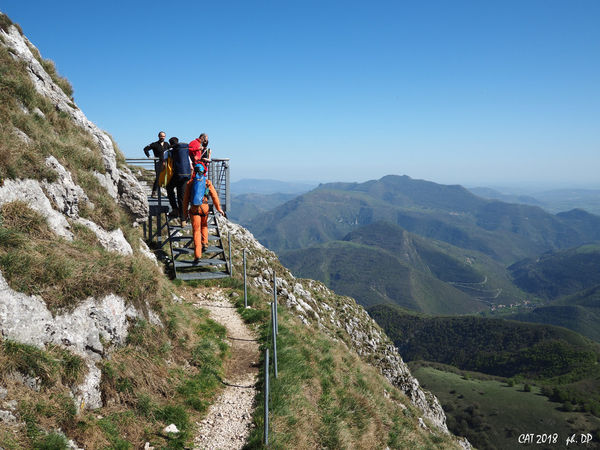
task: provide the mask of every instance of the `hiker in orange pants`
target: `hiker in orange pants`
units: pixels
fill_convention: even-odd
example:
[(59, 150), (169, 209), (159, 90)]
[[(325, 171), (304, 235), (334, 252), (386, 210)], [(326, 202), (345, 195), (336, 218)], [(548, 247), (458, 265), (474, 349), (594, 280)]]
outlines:
[[(203, 252), (208, 248), (208, 228), (207, 223), (209, 210), (208, 199), (209, 194), (212, 199), (214, 207), (220, 214), (226, 216), (221, 208), (218, 196), (211, 182), (206, 178), (203, 164), (199, 163), (194, 165), (194, 177), (187, 183), (183, 203), (183, 214), (186, 221), (191, 215), (193, 234), (195, 263), (201, 258)], [(196, 187), (194, 185), (198, 183)]]

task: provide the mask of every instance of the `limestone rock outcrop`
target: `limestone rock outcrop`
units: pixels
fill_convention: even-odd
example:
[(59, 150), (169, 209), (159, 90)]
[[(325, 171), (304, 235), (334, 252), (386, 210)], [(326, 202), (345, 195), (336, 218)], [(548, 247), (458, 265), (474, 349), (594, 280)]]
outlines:
[[(74, 309), (53, 316), (41, 297), (13, 291), (0, 271), (0, 337), (43, 348), (49, 344), (59, 345), (82, 357), (88, 369), (84, 381), (78, 386), (71, 387), (78, 408), (97, 408), (102, 406), (99, 387), (101, 374), (96, 364), (111, 348), (124, 342), (127, 335), (129, 319), (143, 316), (152, 323), (161, 325), (159, 317), (146, 305), (143, 312), (138, 312), (121, 297), (112, 294), (97, 298), (81, 299)], [(74, 124), (87, 132), (98, 146), (85, 151), (100, 151), (105, 171), (94, 173), (108, 193), (113, 198), (131, 214), (133, 221), (146, 221), (148, 214), (147, 194), (128, 168), (119, 166), (114, 145), (110, 137), (91, 122), (54, 81), (34, 55), (35, 48), (15, 26), (8, 26), (8, 31), (0, 28), (0, 45), (7, 47), (12, 57), (24, 62), (26, 74), (31, 80), (38, 94), (47, 98), (56, 109), (70, 117)], [(53, 156), (49, 156), (44, 163), (58, 175), (54, 181), (26, 179), (4, 179), (0, 184), (0, 206), (10, 202), (21, 201), (44, 217), (52, 231), (64, 239), (73, 240), (71, 224), (78, 223), (93, 231), (101, 245), (107, 250), (125, 255), (133, 255), (133, 249), (120, 228), (109, 232), (90, 220), (80, 217), (82, 204), (91, 209), (95, 207), (82, 187), (75, 182), (71, 173)], [(21, 141), (29, 145), (36, 145), (35, 141), (21, 130), (14, 128), (14, 132)], [(21, 103), (21, 112), (45, 118), (44, 113), (37, 108), (30, 111)], [(152, 254), (144, 243), (142, 255), (152, 258)], [(22, 382), (35, 388), (35, 381), (23, 378)], [(24, 376), (15, 371), (15, 377)]]
[(57, 109), (69, 115), (75, 124), (85, 130), (92, 136), (101, 152), (105, 170), (104, 174), (96, 173), (97, 178), (101, 179), (103, 185), (112, 197), (129, 210), (135, 220), (142, 221), (148, 216), (148, 204), (142, 187), (126, 168), (122, 169), (117, 167), (116, 153), (113, 143), (110, 137), (87, 118), (84, 114), (53, 80), (36, 58), (30, 48), (34, 46), (19, 31), (15, 26), (10, 26), (8, 32), (0, 29), (0, 34), (13, 55), (26, 63), (28, 74), (38, 93), (48, 98)]
[(129, 318), (141, 317), (139, 313), (131, 306), (127, 306), (123, 298), (112, 294), (99, 299), (89, 298), (77, 306), (73, 311), (53, 316), (42, 299), (36, 295), (31, 296), (17, 292), (9, 287), (4, 277), (0, 273), (0, 333), (3, 338), (43, 348), (48, 344), (56, 344), (62, 346), (83, 358), (88, 368), (87, 374), (81, 385), (72, 387), (77, 407), (98, 408), (102, 406), (100, 391), (100, 370), (96, 365), (105, 351), (102, 341), (117, 345), (123, 343), (127, 335)]

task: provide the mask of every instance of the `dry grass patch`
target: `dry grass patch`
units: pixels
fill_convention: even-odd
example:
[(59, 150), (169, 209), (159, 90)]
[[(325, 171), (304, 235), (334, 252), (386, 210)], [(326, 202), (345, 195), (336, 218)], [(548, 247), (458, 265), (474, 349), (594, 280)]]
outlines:
[(148, 259), (139, 255), (126, 256), (107, 251), (97, 245), (89, 233), (77, 226), (74, 241), (70, 242), (56, 236), (48, 227), (44, 218), (21, 202), (13, 202), (3, 205), (0, 211), (2, 223), (0, 227), (0, 267), (4, 276), (9, 284), (14, 290), (31, 295), (40, 295), (52, 310), (68, 309), (73, 308), (81, 301), (91, 296), (98, 298), (111, 293), (118, 294), (142, 311), (146, 310), (148, 304), (157, 306), (159, 297), (167, 292), (166, 280), (155, 265)]
[[(3, 386), (7, 389), (7, 401), (18, 400), (18, 406), (13, 413), (21, 424), (9, 426), (0, 427), (0, 445), (5, 448), (42, 448), (50, 442), (62, 442), (63, 437), (55, 431), (60, 429), (67, 433), (72, 432), (76, 424), (76, 411), (71, 394), (70, 387), (82, 380), (87, 370), (81, 358), (58, 346), (49, 346), (44, 350), (28, 345), (0, 339), (0, 371)], [(39, 391), (35, 391), (18, 382), (13, 374), (17, 372), (40, 381)]]

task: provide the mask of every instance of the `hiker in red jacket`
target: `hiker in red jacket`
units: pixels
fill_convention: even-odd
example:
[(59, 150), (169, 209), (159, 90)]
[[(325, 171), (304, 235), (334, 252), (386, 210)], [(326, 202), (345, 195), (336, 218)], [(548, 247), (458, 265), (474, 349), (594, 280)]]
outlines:
[(208, 136), (203, 132), (197, 139), (195, 139), (189, 143), (189, 153), (192, 163), (202, 163), (205, 169), (205, 173), (208, 173), (208, 168), (211, 161), (211, 151), (208, 147)]
[[(202, 257), (202, 253), (208, 248), (208, 225), (207, 225), (209, 209), (208, 200), (208, 194), (212, 199), (214, 207), (219, 213), (226, 217), (221, 207), (217, 193), (212, 184), (206, 177), (205, 172), (204, 165), (200, 163), (194, 164), (194, 177), (187, 183), (183, 203), (183, 214), (186, 221), (191, 216), (193, 232), (195, 264)], [(183, 221), (182, 226), (187, 225)]]

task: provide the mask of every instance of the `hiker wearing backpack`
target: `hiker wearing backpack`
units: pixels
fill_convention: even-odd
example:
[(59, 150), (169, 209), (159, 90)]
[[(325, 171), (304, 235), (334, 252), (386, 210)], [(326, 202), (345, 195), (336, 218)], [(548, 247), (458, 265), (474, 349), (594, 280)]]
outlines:
[(166, 187), (170, 205), (172, 210), (169, 214), (169, 219), (179, 218), (183, 222), (184, 218), (183, 211), (183, 201), (186, 185), (190, 179), (192, 170), (192, 165), (189, 156), (189, 152), (188, 143), (179, 142), (177, 137), (172, 137), (169, 141), (171, 148), (169, 151), (169, 157), (172, 158), (173, 168), (173, 173), (169, 182)]
[(208, 248), (208, 215), (209, 211), (208, 196), (212, 198), (214, 208), (221, 214), (226, 217), (226, 215), (221, 208), (219, 199), (215, 189), (210, 180), (207, 179), (206, 172), (203, 164), (197, 162), (194, 166), (194, 175), (191, 180), (187, 183), (186, 188), (183, 205), (183, 213), (186, 220), (191, 216), (193, 232), (195, 264), (202, 257), (202, 253)]
[(158, 134), (158, 141), (152, 143), (143, 148), (146, 157), (150, 157), (150, 150), (152, 150), (154, 157), (159, 158), (155, 162), (155, 179), (152, 190), (151, 197), (156, 197), (158, 189), (158, 182), (159, 174), (163, 167), (164, 159), (164, 152), (169, 149), (169, 144), (165, 140), (166, 135), (164, 131), (160, 131)]
[(197, 138), (190, 142), (189, 146), (190, 158), (194, 164), (198, 163), (202, 163), (205, 169), (205, 173), (208, 173), (208, 168), (211, 161), (211, 151), (208, 147), (208, 137), (204, 132)]

